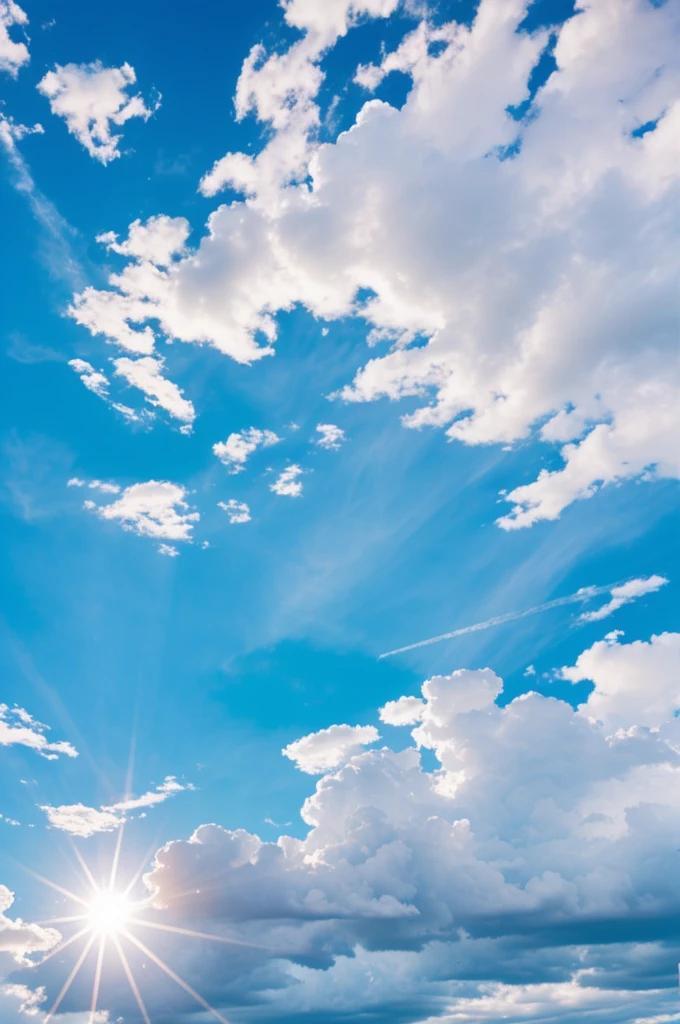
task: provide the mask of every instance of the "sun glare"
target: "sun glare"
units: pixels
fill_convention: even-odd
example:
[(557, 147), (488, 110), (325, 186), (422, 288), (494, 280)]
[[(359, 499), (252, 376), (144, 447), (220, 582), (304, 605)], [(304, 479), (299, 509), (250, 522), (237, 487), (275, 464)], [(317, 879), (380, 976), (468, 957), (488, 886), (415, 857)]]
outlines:
[(125, 893), (105, 890), (98, 893), (89, 904), (88, 911), (88, 917), (92, 930), (100, 935), (109, 936), (116, 935), (124, 929), (129, 920), (132, 909)]
[(122, 825), (119, 831), (108, 884), (100, 888), (76, 847), (74, 852), (85, 876), (89, 894), (80, 896), (37, 874), (36, 878), (78, 905), (78, 913), (41, 922), (45, 924), (74, 924), (77, 930), (44, 955), (38, 963), (42, 964), (77, 943), (82, 943), (81, 950), (67, 978), (42, 1023), (50, 1024), (80, 970), (91, 955), (95, 957), (94, 974), (90, 1006), (89, 1024), (96, 1024), (100, 985), (107, 958), (112, 952), (117, 954), (145, 1024), (151, 1024), (140, 988), (124, 948), (130, 945), (135, 948), (222, 1024), (229, 1024), (228, 1019), (212, 1006), (135, 934), (140, 928), (238, 946), (251, 946), (246, 942), (223, 935), (213, 935), (149, 919), (140, 915), (149, 905), (147, 899), (135, 901), (128, 896), (141, 876), (142, 865), (125, 888), (117, 888), (117, 872), (123, 834)]

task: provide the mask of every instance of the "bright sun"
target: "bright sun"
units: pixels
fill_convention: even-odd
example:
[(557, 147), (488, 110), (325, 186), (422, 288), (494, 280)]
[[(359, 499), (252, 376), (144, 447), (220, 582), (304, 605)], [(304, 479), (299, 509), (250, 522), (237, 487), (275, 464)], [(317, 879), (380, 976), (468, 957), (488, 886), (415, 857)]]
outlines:
[(129, 920), (132, 908), (124, 892), (108, 891), (98, 892), (88, 906), (88, 916), (92, 930), (101, 935), (115, 935), (124, 929)]

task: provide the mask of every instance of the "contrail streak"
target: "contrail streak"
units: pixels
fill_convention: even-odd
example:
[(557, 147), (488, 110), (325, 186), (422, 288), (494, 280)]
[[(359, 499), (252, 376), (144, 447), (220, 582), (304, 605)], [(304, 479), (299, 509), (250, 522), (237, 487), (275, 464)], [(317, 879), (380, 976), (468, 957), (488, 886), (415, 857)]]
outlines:
[(628, 580), (609, 585), (585, 587), (570, 595), (555, 599), (522, 611), (505, 613), (482, 622), (467, 626), (387, 652), (379, 656), (379, 660), (401, 653), (473, 632), (485, 630), (494, 626), (517, 620), (555, 608), (575, 603), (584, 603), (597, 596), (610, 593), (612, 589), (623, 584)]

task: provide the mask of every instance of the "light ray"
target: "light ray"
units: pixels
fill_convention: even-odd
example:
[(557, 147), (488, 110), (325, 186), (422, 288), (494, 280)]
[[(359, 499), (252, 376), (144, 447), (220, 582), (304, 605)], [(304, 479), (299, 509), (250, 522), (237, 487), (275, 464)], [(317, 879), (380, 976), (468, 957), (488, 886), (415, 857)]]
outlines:
[(24, 866), (27, 873), (37, 880), (70, 899), (86, 907), (88, 906), (87, 901), (71, 892), (63, 887), (57, 884)]
[(43, 1024), (48, 1024), (58, 1008), (90, 951), (95, 940), (95, 936), (93, 933), (86, 944), (61, 990), (54, 1003), (44, 1019)]
[(58, 924), (72, 923), (74, 922), (86, 920), (89, 916), (85, 914), (77, 915), (58, 917), (37, 921), (35, 923), (41, 926), (46, 926)]
[(142, 952), (147, 956), (173, 980), (202, 1006), (207, 1010), (218, 1020), (223, 1024), (231, 1024), (228, 1020), (214, 1008), (197, 992), (146, 946), (130, 932), (126, 931), (122, 934)]
[[(119, 827), (114, 853), (111, 870), (109, 885), (110, 890), (114, 889), (116, 880), (120, 855), (125, 823), (125, 819), (124, 818)], [(125, 799), (129, 798), (126, 795)]]
[(100, 892), (100, 887), (96, 882), (89, 868), (77, 847), (73, 841), (71, 841), (71, 846), (87, 880), (95, 893)]
[(151, 1024), (148, 1014), (139, 989), (128, 961), (118, 938), (115, 934), (113, 940), (115, 944), (124, 970), (132, 991), (134, 995), (143, 1018), (146, 1024)]
[(229, 937), (196, 931), (191, 929), (168, 925), (137, 918), (132, 918), (129, 923), (167, 932), (234, 945), (261, 950), (272, 951), (269, 947), (236, 939)]
[(90, 1010), (89, 1024), (94, 1024), (99, 992), (106, 941), (106, 935), (101, 934), (100, 941), (95, 972)]
[(149, 848), (136, 871), (129, 882), (124, 891), (124, 895), (128, 895), (134, 887), (143, 873), (144, 867), (155, 850), (158, 849), (158, 841), (154, 840), (153, 844)]
[(60, 953), (78, 939), (86, 935), (90, 928), (85, 927), (66, 940), (61, 943), (36, 962), (34, 966), (38, 967), (54, 956)]

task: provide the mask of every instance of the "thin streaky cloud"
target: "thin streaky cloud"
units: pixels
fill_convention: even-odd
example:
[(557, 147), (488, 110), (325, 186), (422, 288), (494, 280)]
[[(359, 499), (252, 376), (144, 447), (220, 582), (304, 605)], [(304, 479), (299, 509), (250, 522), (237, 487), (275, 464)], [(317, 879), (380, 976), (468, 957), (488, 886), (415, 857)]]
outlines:
[(608, 585), (585, 587), (572, 594), (546, 602), (528, 609), (510, 612), (430, 638), (386, 652), (380, 655), (378, 660), (436, 643), (500, 625), (571, 604), (584, 603), (598, 596), (611, 593), (614, 588), (621, 586), (630, 581), (626, 580)]

